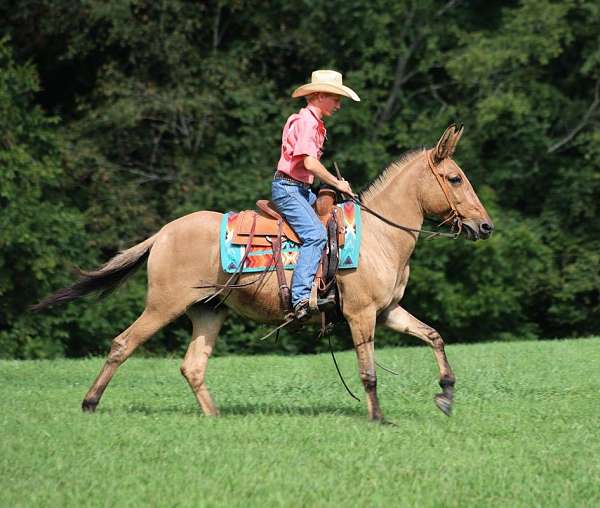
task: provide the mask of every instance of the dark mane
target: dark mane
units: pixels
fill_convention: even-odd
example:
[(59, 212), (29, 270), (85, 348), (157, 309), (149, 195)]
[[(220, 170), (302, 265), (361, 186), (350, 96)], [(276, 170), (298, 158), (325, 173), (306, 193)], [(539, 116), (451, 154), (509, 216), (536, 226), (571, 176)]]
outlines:
[(414, 149), (405, 152), (396, 160), (389, 164), (380, 174), (370, 181), (365, 189), (359, 193), (361, 200), (371, 198), (382, 190), (393, 176), (403, 169), (407, 163), (413, 160), (416, 156), (422, 152), (422, 149)]

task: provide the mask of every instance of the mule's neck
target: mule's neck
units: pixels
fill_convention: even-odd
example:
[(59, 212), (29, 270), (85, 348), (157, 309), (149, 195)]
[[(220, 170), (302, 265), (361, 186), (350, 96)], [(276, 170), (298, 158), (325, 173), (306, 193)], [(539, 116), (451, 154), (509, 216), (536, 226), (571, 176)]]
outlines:
[[(365, 205), (389, 220), (410, 228), (418, 229), (422, 227), (424, 216), (419, 197), (419, 189), (422, 182), (423, 169), (425, 162), (423, 152), (417, 152), (415, 156), (404, 163), (396, 163), (388, 168), (379, 182), (371, 189), (366, 192), (363, 199)], [(362, 216), (364, 225), (363, 234), (365, 238), (377, 244), (384, 259), (395, 268), (402, 270), (413, 251), (418, 237), (418, 233), (408, 232), (385, 223), (381, 220), (368, 212), (363, 212)]]

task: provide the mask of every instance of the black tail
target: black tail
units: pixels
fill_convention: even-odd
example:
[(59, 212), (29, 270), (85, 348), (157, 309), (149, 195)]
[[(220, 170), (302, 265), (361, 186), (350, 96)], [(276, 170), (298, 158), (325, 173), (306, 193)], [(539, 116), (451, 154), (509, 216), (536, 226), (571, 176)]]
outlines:
[(97, 270), (88, 272), (79, 270), (79, 279), (73, 284), (59, 290), (45, 298), (40, 302), (30, 307), (30, 310), (37, 312), (44, 310), (53, 305), (65, 303), (99, 290), (102, 297), (113, 290), (145, 262), (155, 241), (157, 233), (146, 240), (126, 250), (121, 252)]

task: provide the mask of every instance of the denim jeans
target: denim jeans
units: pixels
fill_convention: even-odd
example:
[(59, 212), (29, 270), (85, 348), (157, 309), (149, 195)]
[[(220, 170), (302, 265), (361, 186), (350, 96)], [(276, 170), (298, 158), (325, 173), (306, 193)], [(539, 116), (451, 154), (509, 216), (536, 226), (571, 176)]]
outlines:
[(272, 187), (272, 201), (277, 209), (288, 222), (302, 241), (295, 269), (293, 274), (291, 291), (292, 305), (296, 305), (300, 300), (309, 299), (312, 285), (327, 238), (325, 229), (312, 207), (316, 200), (316, 196), (312, 191), (292, 182), (285, 180), (273, 180)]

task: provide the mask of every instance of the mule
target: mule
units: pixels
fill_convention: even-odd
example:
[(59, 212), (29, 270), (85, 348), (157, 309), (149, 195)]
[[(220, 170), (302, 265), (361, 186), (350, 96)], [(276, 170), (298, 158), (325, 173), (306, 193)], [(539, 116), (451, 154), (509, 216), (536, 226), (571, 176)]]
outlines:
[[(399, 305), (410, 275), (409, 261), (420, 234), (395, 227), (394, 222), (416, 230), (420, 229), (425, 216), (437, 216), (453, 222), (461, 234), (471, 240), (487, 239), (493, 231), (493, 224), (464, 173), (451, 157), (463, 131), (452, 124), (443, 134), (433, 149), (412, 151), (390, 165), (361, 195), (361, 203), (388, 221), (369, 213), (363, 213), (362, 244), (358, 269), (339, 271), (337, 278), (343, 316), (349, 326), (358, 362), (358, 372), (366, 393), (369, 420), (383, 421), (383, 414), (378, 400), (374, 350), (375, 327), (379, 325), (417, 337), (432, 347), (439, 371), (439, 381), (442, 391), (433, 397), (436, 404), (445, 414), (450, 415), (453, 402), (455, 377), (446, 357), (443, 339), (435, 329), (419, 320)], [(119, 254), (95, 271), (82, 272), (79, 280), (49, 296), (36, 306), (37, 310), (74, 299), (94, 291), (106, 291), (114, 288), (147, 260), (148, 288), (145, 309), (135, 322), (113, 340), (106, 362), (82, 402), (83, 411), (94, 411), (116, 370), (137, 348), (163, 327), (184, 313), (190, 318), (193, 328), (191, 340), (181, 366), (181, 372), (189, 384), (204, 414), (214, 416), (219, 413), (205, 382), (206, 369), (221, 327), (229, 310), (249, 319), (265, 323), (280, 323), (287, 311), (281, 304), (275, 272), (270, 272), (259, 284), (235, 289), (221, 306), (205, 302), (217, 291), (204, 283), (219, 285), (225, 283), (230, 276), (221, 270), (219, 246), (219, 231), (222, 214), (211, 211), (199, 211), (172, 221), (151, 237)], [(242, 275), (241, 284), (254, 274)], [(292, 272), (286, 272), (289, 285)]]

